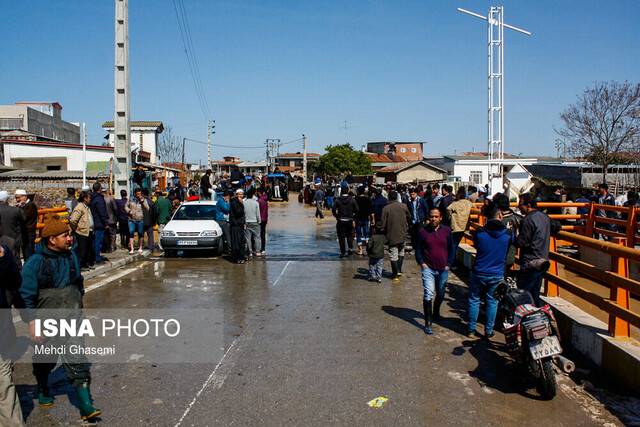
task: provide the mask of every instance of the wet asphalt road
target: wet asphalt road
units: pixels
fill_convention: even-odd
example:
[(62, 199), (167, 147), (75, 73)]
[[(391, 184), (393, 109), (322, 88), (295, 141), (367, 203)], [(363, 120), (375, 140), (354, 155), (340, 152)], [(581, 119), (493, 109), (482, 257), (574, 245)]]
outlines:
[[(435, 326), (435, 334), (427, 337), (422, 330), (421, 286), (417, 264), (409, 256), (405, 262), (406, 275), (397, 283), (384, 278), (382, 285), (364, 281), (367, 258), (339, 260), (333, 219), (315, 220), (312, 209), (294, 202), (271, 205), (267, 257), (238, 266), (223, 259), (189, 257), (177, 259), (151, 258), (89, 282), (84, 306), (123, 308), (220, 308), (224, 310), (224, 358), (208, 364), (105, 364), (92, 366), (94, 405), (102, 410), (101, 425), (196, 425), (394, 425), (508, 425), (620, 425), (619, 421), (567, 376), (558, 376), (560, 392), (553, 401), (540, 401), (533, 386), (524, 385), (506, 357), (501, 333), (492, 344), (463, 336), (466, 287), (456, 275), (450, 276), (449, 295), (444, 305), (444, 320)], [(41, 409), (35, 399), (35, 383), (28, 365), (16, 365), (15, 377), (28, 425), (81, 424), (75, 398), (59, 365), (51, 380), (57, 393), (55, 405)], [(379, 396), (390, 398), (382, 408), (370, 408), (365, 403)]]

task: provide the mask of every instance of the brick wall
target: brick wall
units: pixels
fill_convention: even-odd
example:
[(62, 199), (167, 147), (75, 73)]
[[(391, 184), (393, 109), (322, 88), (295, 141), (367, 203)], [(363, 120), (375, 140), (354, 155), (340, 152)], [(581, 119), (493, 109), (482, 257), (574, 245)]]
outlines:
[[(11, 196), (14, 194), (16, 189), (25, 189), (28, 195), (35, 194), (34, 201), (39, 208), (46, 207), (64, 207), (64, 200), (67, 196), (67, 188), (72, 187), (80, 192), (82, 185), (82, 180), (64, 180), (54, 181), (32, 180), (27, 179), (23, 181), (0, 181), (0, 190), (7, 190)], [(92, 185), (94, 181), (87, 180), (88, 185)], [(11, 197), (10, 204), (14, 204), (15, 199)], [(101, 183), (105, 186), (105, 181)]]

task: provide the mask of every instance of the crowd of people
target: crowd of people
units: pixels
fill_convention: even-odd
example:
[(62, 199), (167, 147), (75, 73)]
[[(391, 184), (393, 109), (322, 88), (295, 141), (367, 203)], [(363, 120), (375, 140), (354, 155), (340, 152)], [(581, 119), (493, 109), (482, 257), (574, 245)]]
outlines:
[[(509, 197), (502, 192), (489, 197), (486, 187), (460, 187), (454, 192), (451, 185), (415, 186), (388, 185), (381, 187), (366, 185), (356, 187), (345, 185), (339, 187), (339, 196), (332, 204), (331, 211), (335, 220), (341, 259), (355, 256), (355, 245), (362, 256), (364, 247), (369, 258), (369, 280), (381, 283), (386, 248), (391, 268), (389, 279), (396, 282), (402, 277), (405, 254), (412, 252), (421, 271), (425, 333), (433, 334), (432, 321), (440, 318), (440, 309), (445, 296), (449, 271), (456, 269), (457, 249), (465, 233), (469, 231), (471, 213), (478, 203), (487, 223), (471, 231), (476, 254), (470, 277), (466, 334), (470, 337), (475, 336), (480, 303), (484, 299), (486, 305), (485, 338), (492, 339), (497, 306), (493, 294), (498, 284), (508, 276), (515, 277), (518, 287), (530, 293), (536, 305), (540, 305), (540, 294), (544, 273), (549, 267), (549, 243), (551, 234), (560, 230), (562, 224), (548, 215), (567, 212), (549, 208), (545, 211), (537, 207), (540, 197), (532, 193), (520, 194), (517, 213), (511, 208)], [(320, 183), (315, 183), (313, 200), (316, 205), (316, 217), (323, 217), (327, 189)], [(611, 204), (612, 197), (604, 184), (600, 186), (600, 203)], [(636, 192), (629, 192), (625, 206), (639, 206)], [(518, 248), (520, 252), (518, 269), (513, 269)], [(611, 212), (603, 212), (599, 215), (611, 217)], [(556, 189), (556, 196), (564, 193)]]

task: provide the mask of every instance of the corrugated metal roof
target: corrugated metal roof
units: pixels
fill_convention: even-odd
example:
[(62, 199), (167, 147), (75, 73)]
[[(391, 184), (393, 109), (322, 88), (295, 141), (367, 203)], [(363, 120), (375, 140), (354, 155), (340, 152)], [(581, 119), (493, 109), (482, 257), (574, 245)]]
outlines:
[(378, 170), (377, 173), (396, 173), (414, 166), (420, 164), (422, 164), (429, 168), (445, 173), (446, 171), (424, 161), (415, 161), (411, 162), (398, 162)]
[[(279, 158), (301, 158), (303, 157), (303, 153), (298, 152), (296, 153), (288, 153), (281, 154), (277, 157)], [(317, 157), (317, 158), (321, 157), (321, 155), (316, 153), (307, 153), (307, 158), (313, 157)]]
[[(156, 128), (160, 127), (163, 131), (164, 130), (162, 121), (131, 121), (131, 127), (152, 127)], [(114, 122), (112, 121), (107, 121), (103, 123), (102, 127), (105, 128), (113, 128), (114, 126)]]

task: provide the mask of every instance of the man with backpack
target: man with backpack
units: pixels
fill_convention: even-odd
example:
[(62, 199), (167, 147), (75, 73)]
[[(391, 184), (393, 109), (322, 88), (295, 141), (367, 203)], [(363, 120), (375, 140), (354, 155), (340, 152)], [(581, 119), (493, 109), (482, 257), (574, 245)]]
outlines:
[[(47, 213), (44, 219), (44, 226), (41, 231), (41, 240), (37, 245), (35, 254), (27, 261), (22, 270), (22, 283), (19, 292), (24, 302), (29, 320), (29, 330), (31, 341), (40, 346), (46, 342), (42, 335), (36, 335), (36, 309), (81, 309), (84, 292), (83, 279), (76, 254), (71, 249), (73, 238), (69, 227), (57, 214)], [(60, 354), (63, 368), (67, 377), (77, 394), (80, 411), (83, 420), (91, 419), (101, 414), (101, 411), (93, 407), (89, 386), (91, 381), (88, 361), (83, 354), (68, 354)], [(55, 402), (48, 385), (49, 374), (56, 366), (58, 355), (36, 354), (33, 359), (33, 373), (38, 383), (38, 400), (41, 406), (50, 406)], [(62, 345), (84, 345), (83, 337), (66, 337)]]
[(495, 289), (504, 278), (504, 267), (508, 249), (513, 242), (513, 235), (502, 222), (502, 213), (493, 202), (489, 201), (483, 208), (483, 213), (487, 220), (485, 225), (473, 231), (473, 239), (476, 250), (475, 262), (470, 276), (467, 336), (472, 338), (476, 333), (476, 325), (481, 299), (484, 298), (486, 306), (485, 339), (489, 340), (496, 334), (493, 332), (498, 302), (493, 296)]

